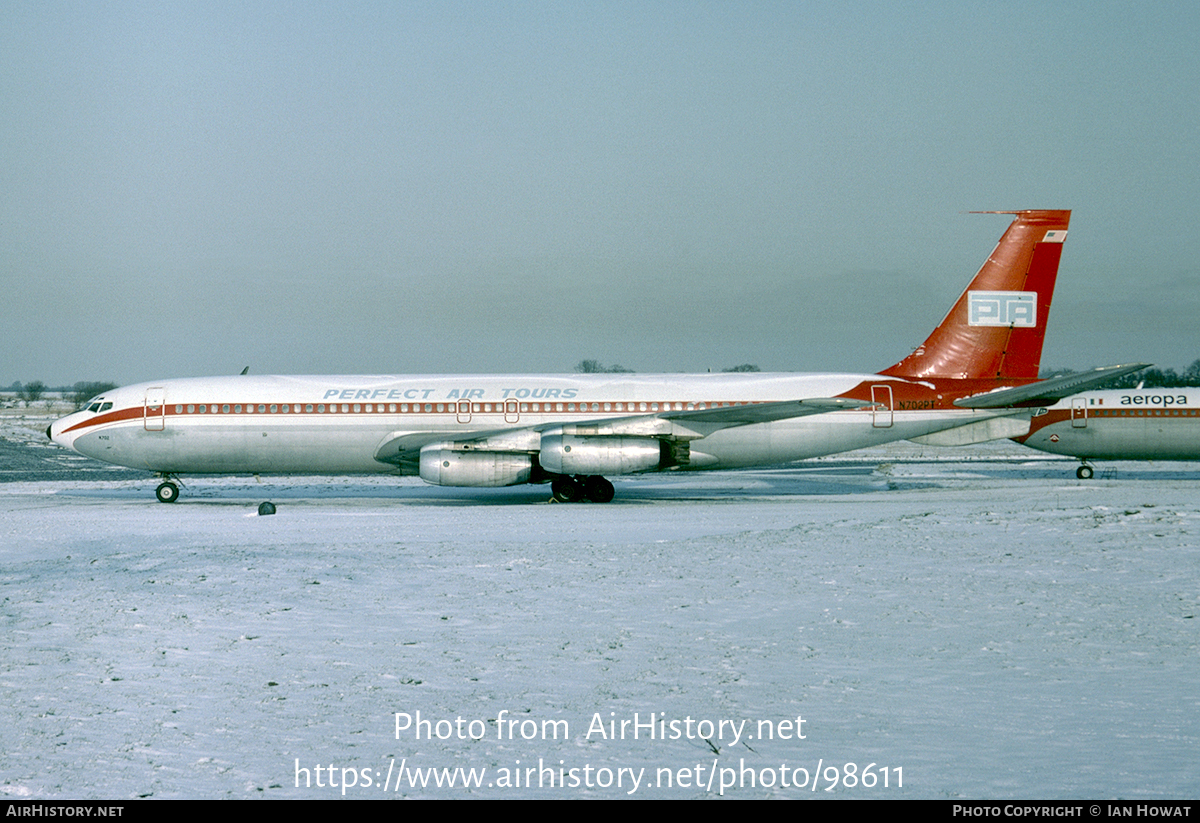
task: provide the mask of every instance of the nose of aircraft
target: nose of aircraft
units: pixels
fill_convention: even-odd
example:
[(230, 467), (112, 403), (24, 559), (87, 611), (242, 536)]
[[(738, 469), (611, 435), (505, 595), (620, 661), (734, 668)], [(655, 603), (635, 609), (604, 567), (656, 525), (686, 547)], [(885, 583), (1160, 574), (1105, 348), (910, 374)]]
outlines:
[(65, 448), (73, 449), (74, 436), (63, 434), (68, 425), (81, 413), (77, 412), (52, 422), (46, 429), (46, 433), (49, 439), (56, 444)]

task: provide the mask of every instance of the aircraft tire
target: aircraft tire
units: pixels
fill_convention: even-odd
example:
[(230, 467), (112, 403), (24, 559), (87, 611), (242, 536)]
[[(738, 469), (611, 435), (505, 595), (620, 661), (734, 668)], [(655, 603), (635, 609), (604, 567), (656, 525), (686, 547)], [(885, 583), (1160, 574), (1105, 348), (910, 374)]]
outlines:
[(588, 500), (598, 503), (608, 503), (615, 497), (615, 490), (613, 484), (602, 476), (590, 476), (583, 482), (583, 494)]
[(555, 480), (551, 483), (552, 498), (558, 502), (571, 503), (579, 501), (583, 495), (583, 490), (579, 483), (572, 479), (563, 477)]
[(1076, 469), (1076, 474), (1077, 478), (1083, 480), (1091, 479), (1094, 475), (1094, 469), (1090, 466), (1082, 465)]
[(170, 482), (164, 482), (157, 487), (156, 492), (156, 496), (159, 502), (166, 503), (172, 503), (177, 502), (179, 495), (179, 490), (178, 486)]

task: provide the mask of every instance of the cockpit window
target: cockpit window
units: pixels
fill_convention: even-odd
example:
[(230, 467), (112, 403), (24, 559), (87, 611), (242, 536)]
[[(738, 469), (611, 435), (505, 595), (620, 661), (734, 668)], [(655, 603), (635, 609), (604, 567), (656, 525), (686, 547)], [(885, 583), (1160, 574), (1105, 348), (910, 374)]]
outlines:
[(111, 402), (104, 402), (101, 406), (99, 410), (100, 412), (104, 412), (110, 410), (114, 404)]
[(95, 399), (88, 404), (87, 410), (94, 413), (107, 411), (111, 409), (113, 405), (112, 401), (105, 402), (102, 397)]

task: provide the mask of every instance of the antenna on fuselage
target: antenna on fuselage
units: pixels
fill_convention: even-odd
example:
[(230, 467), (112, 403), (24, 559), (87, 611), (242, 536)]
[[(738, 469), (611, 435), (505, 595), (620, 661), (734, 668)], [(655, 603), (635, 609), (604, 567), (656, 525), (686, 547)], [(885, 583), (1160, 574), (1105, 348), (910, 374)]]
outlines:
[(249, 366), (247, 366), (240, 372), (240, 376), (242, 376), (247, 375), (249, 370)]

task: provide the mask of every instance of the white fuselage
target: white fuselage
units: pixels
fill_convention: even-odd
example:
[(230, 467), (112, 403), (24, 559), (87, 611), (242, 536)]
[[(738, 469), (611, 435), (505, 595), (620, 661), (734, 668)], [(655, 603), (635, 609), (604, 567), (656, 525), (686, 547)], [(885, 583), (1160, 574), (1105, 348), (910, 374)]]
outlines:
[[(652, 417), (662, 412), (833, 396), (876, 383), (931, 391), (930, 383), (869, 375), (761, 374), (693, 375), (327, 376), (243, 376), (152, 381), (105, 393), (105, 411), (81, 411), (55, 422), (50, 433), (55, 442), (105, 462), (168, 474), (207, 473), (415, 473), (415, 467), (388, 460), (398, 443), (411, 451), (429, 443), (490, 439), (492, 449), (537, 451), (533, 441), (519, 437), (555, 426)], [(996, 416), (992, 413), (950, 408), (891, 407), (839, 411), (717, 430), (693, 441), (690, 462), (674, 468), (705, 469), (770, 465), (928, 434)]]
[(1200, 460), (1200, 388), (1163, 388), (1116, 390), (1086, 392), (1066, 398), (1032, 419), (1030, 433), (1017, 441), (1039, 450), (1078, 457), (1085, 460), (1097, 459)]

